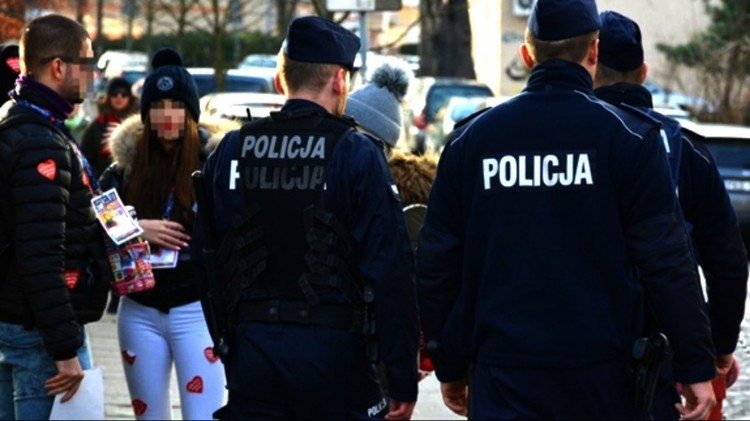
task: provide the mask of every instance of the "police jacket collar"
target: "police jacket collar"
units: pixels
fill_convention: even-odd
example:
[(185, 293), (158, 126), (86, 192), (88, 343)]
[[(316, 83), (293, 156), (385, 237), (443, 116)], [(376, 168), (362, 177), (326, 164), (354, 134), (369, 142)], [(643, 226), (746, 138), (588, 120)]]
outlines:
[(641, 85), (626, 83), (617, 83), (617, 84), (605, 86), (595, 89), (594, 93), (599, 98), (611, 104), (618, 105), (622, 103), (641, 108), (653, 108), (653, 105), (651, 93), (646, 88)]
[(546, 61), (535, 66), (532, 71), (528, 82), (524, 91), (532, 92), (553, 89), (572, 89), (585, 91), (593, 94), (593, 81), (589, 72), (580, 64), (569, 61), (555, 59)]
[(280, 111), (285, 112), (289, 112), (302, 110), (309, 109), (316, 110), (323, 114), (328, 114), (328, 112), (325, 108), (314, 102), (308, 100), (302, 99), (288, 99), (283, 106)]

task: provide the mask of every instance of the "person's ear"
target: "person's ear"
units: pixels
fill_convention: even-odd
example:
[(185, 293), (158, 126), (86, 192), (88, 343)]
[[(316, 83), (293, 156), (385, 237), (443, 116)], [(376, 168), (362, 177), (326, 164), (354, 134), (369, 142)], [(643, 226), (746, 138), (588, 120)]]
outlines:
[(347, 70), (343, 68), (339, 68), (334, 75), (333, 88), (335, 94), (339, 95), (343, 95), (347, 94)]
[(522, 43), (520, 47), (520, 53), (522, 60), (527, 68), (531, 70), (535, 64), (534, 60), (531, 56), (531, 54), (526, 43)]
[(644, 61), (641, 68), (640, 81), (640, 82), (642, 85), (645, 81), (647, 77), (648, 73), (648, 64)]
[(274, 86), (277, 92), (278, 93), (282, 95), (286, 95), (285, 94), (283, 87), (281, 83), (279, 74), (277, 73), (274, 78)]
[(69, 64), (64, 62), (59, 58), (54, 58), (50, 63), (48, 69), (49, 74), (55, 82), (60, 82), (64, 79), (65, 75), (65, 66)]
[(599, 38), (592, 40), (586, 58), (587, 63), (590, 65), (596, 65), (598, 62), (598, 52)]

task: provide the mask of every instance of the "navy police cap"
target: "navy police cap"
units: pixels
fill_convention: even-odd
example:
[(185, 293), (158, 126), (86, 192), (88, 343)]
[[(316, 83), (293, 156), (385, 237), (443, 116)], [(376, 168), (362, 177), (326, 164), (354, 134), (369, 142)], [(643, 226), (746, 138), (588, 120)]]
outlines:
[(528, 28), (535, 38), (542, 41), (557, 41), (570, 38), (599, 30), (601, 23), (595, 0), (537, 0), (529, 17)]
[(351, 70), (356, 56), (360, 48), (360, 40), (355, 34), (332, 21), (318, 16), (306, 16), (294, 19), (288, 26), (286, 37), (283, 48), (288, 57), (293, 60), (303, 62), (338, 64)]
[(600, 15), (602, 22), (602, 26), (599, 36), (599, 62), (614, 70), (623, 72), (635, 70), (643, 64), (644, 60), (644, 53), (642, 45), (642, 38), (640, 29), (637, 23), (625, 16), (613, 11), (605, 11)]

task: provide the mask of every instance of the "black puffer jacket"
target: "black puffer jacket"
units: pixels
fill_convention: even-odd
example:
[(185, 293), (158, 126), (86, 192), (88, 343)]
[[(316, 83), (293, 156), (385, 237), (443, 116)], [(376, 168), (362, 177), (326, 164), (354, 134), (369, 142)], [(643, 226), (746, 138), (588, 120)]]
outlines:
[[(0, 111), (0, 121), (16, 121), (0, 131), (0, 213), (0, 225), (8, 246), (0, 257), (0, 322), (22, 324), (29, 328), (37, 328), (42, 335), (47, 352), (57, 360), (73, 358), (82, 343), (80, 324), (100, 320), (106, 303), (111, 274), (104, 246), (104, 234), (91, 206), (92, 194), (80, 160), (76, 157), (66, 133), (42, 114), (30, 108), (8, 102)], [(43, 96), (21, 89), (20, 97), (45, 109)], [(75, 276), (66, 278), (66, 272)]]

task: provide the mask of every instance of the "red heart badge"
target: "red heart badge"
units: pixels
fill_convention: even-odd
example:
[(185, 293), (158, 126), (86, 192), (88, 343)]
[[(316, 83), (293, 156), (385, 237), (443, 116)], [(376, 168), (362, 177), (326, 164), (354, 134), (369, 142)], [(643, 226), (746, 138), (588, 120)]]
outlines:
[(49, 159), (43, 162), (42, 162), (37, 165), (37, 170), (41, 175), (50, 180), (54, 180), (56, 173), (56, 164), (53, 160)]
[(133, 405), (134, 412), (136, 416), (140, 416), (144, 414), (149, 406), (146, 403), (141, 400), (137, 399), (131, 401), (132, 407)]
[(6, 60), (6, 65), (16, 73), (20, 73), (20, 61), (19, 57), (8, 57)]
[(187, 391), (194, 393), (201, 394), (203, 391), (203, 381), (201, 377), (200, 376), (196, 376), (187, 383)]
[(80, 275), (80, 270), (74, 269), (69, 269), (64, 272), (64, 276), (66, 284), (69, 289), (73, 289), (76, 285), (79, 279)]
[(126, 350), (121, 350), (121, 355), (124, 361), (128, 364), (132, 366), (135, 360), (136, 360), (136, 356), (131, 354)]
[(204, 354), (206, 358), (211, 364), (216, 363), (219, 359), (215, 354), (213, 348), (211, 347), (206, 347), (204, 350)]

